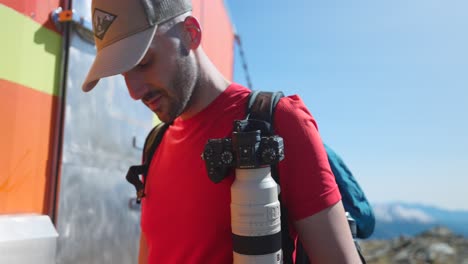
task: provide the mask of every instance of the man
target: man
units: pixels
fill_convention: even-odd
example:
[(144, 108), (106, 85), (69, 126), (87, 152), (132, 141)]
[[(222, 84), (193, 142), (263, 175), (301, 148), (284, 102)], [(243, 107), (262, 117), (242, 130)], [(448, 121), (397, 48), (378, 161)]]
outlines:
[[(227, 81), (211, 62), (201, 47), (202, 30), (197, 19), (190, 14), (191, 6), (188, 0), (143, 1), (131, 0), (93, 0), (92, 10), (96, 44), (98, 49), (97, 56), (82, 87), (85, 92), (91, 90), (102, 77), (120, 74), (124, 76), (130, 96), (136, 100), (140, 100), (157, 115), (161, 121), (172, 124), (166, 132), (152, 160), (145, 185), (146, 196), (142, 199), (140, 263), (232, 263), (232, 248), (230, 218), (230, 188), (234, 175), (218, 184), (212, 183), (208, 178), (204, 163), (200, 156), (208, 139), (228, 137), (232, 131), (233, 120), (244, 119), (249, 89)], [(288, 209), (291, 225), (297, 233), (313, 263), (360, 263), (359, 258), (354, 245), (341, 201), (341, 197), (328, 163), (327, 157), (314, 120), (298, 96), (291, 96), (280, 99), (275, 112), (275, 130), (284, 140), (286, 157), (279, 165), (283, 201)]]

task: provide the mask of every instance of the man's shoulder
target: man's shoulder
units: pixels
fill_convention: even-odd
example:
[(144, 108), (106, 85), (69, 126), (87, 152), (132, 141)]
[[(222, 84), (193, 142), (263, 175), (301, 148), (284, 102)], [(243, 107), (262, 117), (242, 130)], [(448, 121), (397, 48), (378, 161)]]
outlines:
[(315, 129), (318, 129), (316, 121), (314, 117), (304, 103), (300, 96), (296, 95), (282, 97), (279, 101), (275, 109), (274, 116), (275, 130), (280, 133), (288, 131), (306, 130), (311, 127), (315, 127)]
[(243, 109), (246, 105), (248, 96), (252, 92), (248, 88), (236, 83), (231, 83), (221, 95), (219, 96), (218, 100), (223, 111), (232, 111), (240, 107)]
[(280, 99), (275, 109), (275, 113), (279, 112), (287, 115), (294, 114), (304, 114), (312, 116), (311, 115), (311, 114), (300, 96), (296, 94), (293, 95), (285, 96)]
[[(275, 107), (274, 113), (275, 117), (277, 113), (284, 118), (288, 119), (288, 116), (294, 115), (292, 116), (312, 117), (312, 116), (301, 97), (297, 93), (292, 95), (288, 95), (281, 98)], [(229, 105), (232, 107), (239, 107), (243, 108), (247, 107), (247, 99), (253, 91), (237, 83), (233, 83), (223, 92), (222, 97), (226, 100), (223, 100), (225, 106)], [(263, 91), (268, 91), (266, 90), (260, 90)]]
[(237, 83), (231, 83), (226, 89), (223, 93), (226, 96), (230, 98), (234, 98), (238, 97), (243, 98), (247, 97), (251, 92), (251, 90)]

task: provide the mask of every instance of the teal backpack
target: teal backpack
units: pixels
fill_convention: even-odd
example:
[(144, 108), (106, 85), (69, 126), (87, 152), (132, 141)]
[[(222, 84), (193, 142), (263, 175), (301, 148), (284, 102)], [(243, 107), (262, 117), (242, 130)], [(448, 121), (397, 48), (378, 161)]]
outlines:
[(368, 238), (373, 233), (375, 226), (375, 217), (372, 208), (367, 199), (363, 191), (356, 180), (353, 175), (339, 155), (334, 152), (329, 146), (325, 144), (325, 150), (326, 150), (330, 166), (334, 175), (342, 197), (342, 201), (345, 209), (356, 222), (356, 237), (363, 239)]
[[(348, 217), (348, 221), (354, 221), (351, 229), (354, 237), (363, 239), (368, 237), (373, 233), (375, 225), (375, 217), (371, 206), (361, 188), (351, 172), (343, 161), (329, 146), (325, 145), (326, 150), (330, 166), (334, 175), (342, 197), (342, 202), (346, 211), (352, 217)], [(246, 119), (252, 119), (264, 121), (266, 125), (262, 130), (262, 134), (274, 134), (273, 116), (276, 105), (283, 96), (283, 92), (265, 92), (253, 91), (250, 95), (248, 105)], [(139, 203), (144, 196), (144, 184), (140, 179), (139, 175), (146, 177), (150, 162), (166, 130), (171, 124), (159, 123), (149, 134), (146, 139), (143, 152), (143, 164), (138, 166), (131, 166), (127, 174), (127, 180), (135, 186), (137, 193), (137, 202)], [(298, 242), (296, 254), (296, 260), (294, 263), (292, 255), (295, 248), (294, 241), (290, 238), (288, 229), (287, 212), (286, 208), (281, 205), (281, 211), (283, 259), (284, 263), (308, 264), (310, 262), (300, 242)], [(279, 184), (279, 175), (277, 166), (272, 166), (271, 173), (274, 180)], [(356, 241), (356, 247), (363, 263), (365, 262), (359, 246)], [(281, 202), (281, 193), (278, 198)]]

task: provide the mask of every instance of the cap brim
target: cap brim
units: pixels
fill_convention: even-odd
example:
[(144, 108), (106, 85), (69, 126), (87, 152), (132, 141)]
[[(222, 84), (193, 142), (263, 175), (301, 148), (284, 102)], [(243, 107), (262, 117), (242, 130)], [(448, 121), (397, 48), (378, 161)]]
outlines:
[(145, 54), (149, 47), (156, 31), (157, 25), (154, 26), (118, 41), (101, 49), (97, 54), (94, 61), (82, 86), (82, 90), (85, 92), (92, 90), (101, 78), (120, 74), (130, 70), (139, 63)]

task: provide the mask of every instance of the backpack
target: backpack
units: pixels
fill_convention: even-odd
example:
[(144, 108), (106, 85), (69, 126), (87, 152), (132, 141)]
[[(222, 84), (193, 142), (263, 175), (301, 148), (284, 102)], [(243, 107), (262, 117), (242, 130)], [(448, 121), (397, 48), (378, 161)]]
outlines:
[[(350, 171), (340, 157), (328, 146), (324, 145), (326, 150), (330, 165), (341, 194), (344, 207), (346, 211), (350, 214), (356, 225), (354, 235), (360, 238), (367, 238), (372, 234), (375, 224), (375, 219), (373, 211), (362, 190)], [(171, 124), (160, 123), (150, 131), (145, 141), (143, 152), (143, 165), (131, 166), (125, 178), (136, 187), (137, 195), (137, 203), (139, 203), (144, 196), (144, 182), (148, 171), (149, 165), (156, 150), (160, 143), (165, 132)], [(249, 96), (246, 114), (246, 119), (262, 120), (265, 125), (261, 129), (262, 134), (274, 135), (274, 131), (273, 116), (275, 108), (280, 99), (284, 96), (282, 92), (267, 92), (253, 91)], [(294, 240), (289, 235), (289, 230), (287, 209), (281, 203), (281, 221), (282, 239), (283, 259), (284, 263), (308, 264), (310, 262), (299, 240), (297, 241), (296, 262), (293, 262), (293, 252), (295, 248)], [(279, 184), (279, 175), (277, 165), (272, 165), (271, 170), (271, 174), (274, 180)], [(355, 241), (358, 252), (363, 263), (365, 263), (359, 245)], [(143, 183), (139, 176), (139, 175), (143, 175)], [(278, 200), (281, 201), (281, 193)]]
[(328, 145), (324, 144), (325, 150), (326, 150), (330, 166), (335, 177), (336, 182), (340, 190), (345, 211), (349, 213), (356, 223), (356, 237), (363, 239), (368, 238), (373, 233), (375, 226), (375, 218), (373, 210), (366, 197), (363, 191), (351, 172), (338, 154), (335, 153)]

